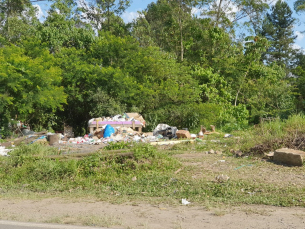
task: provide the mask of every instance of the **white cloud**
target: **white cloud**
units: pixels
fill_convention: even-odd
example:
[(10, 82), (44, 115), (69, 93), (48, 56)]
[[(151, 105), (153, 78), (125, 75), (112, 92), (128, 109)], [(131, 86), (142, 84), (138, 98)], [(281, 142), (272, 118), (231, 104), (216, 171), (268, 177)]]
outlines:
[(292, 44), (291, 48), (292, 47), (294, 49), (302, 49), (302, 47), (300, 45), (296, 44)]
[(38, 4), (34, 4), (36, 5), (32, 5), (37, 9), (36, 13), (36, 17), (39, 19), (43, 19), (41, 18), (45, 15), (44, 14), (41, 8)]
[(121, 15), (123, 16), (121, 16), (125, 23), (127, 23), (131, 22), (135, 19), (139, 17), (139, 13), (137, 12), (130, 12), (126, 11)]
[(303, 39), (304, 38), (304, 34), (299, 31), (295, 31), (295, 35), (297, 35), (297, 40), (299, 41)]
[(201, 10), (200, 12), (200, 9), (193, 7), (191, 10), (191, 12), (193, 15), (200, 14)]

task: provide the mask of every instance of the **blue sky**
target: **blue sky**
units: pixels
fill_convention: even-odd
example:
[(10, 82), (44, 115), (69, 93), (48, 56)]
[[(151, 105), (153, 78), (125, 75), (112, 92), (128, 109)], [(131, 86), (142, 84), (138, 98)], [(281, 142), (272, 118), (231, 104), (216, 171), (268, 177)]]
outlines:
[[(157, 0), (133, 0), (130, 7), (122, 14), (122, 17), (125, 22), (130, 22), (139, 15), (137, 12), (146, 9), (147, 5), (152, 2), (154, 2)], [(297, 15), (295, 12), (293, 16), (297, 19), (297, 23), (295, 25), (294, 29), (295, 35), (298, 35), (297, 40), (296, 38), (294, 47), (305, 49), (305, 33), (300, 33), (303, 31), (305, 32), (305, 12)], [(42, 19), (47, 16), (47, 11), (50, 5), (50, 2), (47, 1), (43, 2), (33, 3), (33, 5), (39, 5), (39, 6), (41, 10), (39, 15)], [(293, 2), (295, 1), (287, 1), (291, 8), (292, 10), (293, 8)]]

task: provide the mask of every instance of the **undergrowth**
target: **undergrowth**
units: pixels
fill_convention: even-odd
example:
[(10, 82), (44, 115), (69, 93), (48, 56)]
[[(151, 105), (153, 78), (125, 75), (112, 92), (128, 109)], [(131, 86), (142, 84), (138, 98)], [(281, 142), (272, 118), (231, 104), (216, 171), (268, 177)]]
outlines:
[(285, 120), (276, 119), (275, 121), (265, 122), (251, 128), (247, 131), (241, 132), (237, 132), (240, 137), (238, 142), (240, 149), (244, 152), (255, 155), (261, 155), (277, 149), (284, 147), (288, 148), (301, 150), (305, 150), (305, 116), (300, 114), (301, 115), (294, 115)]

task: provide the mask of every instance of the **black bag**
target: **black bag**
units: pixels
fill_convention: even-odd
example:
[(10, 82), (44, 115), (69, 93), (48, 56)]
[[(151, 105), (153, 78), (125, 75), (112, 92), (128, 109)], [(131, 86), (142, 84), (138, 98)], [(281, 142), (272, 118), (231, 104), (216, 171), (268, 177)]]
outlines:
[(173, 138), (177, 138), (176, 134), (177, 130), (177, 127), (169, 127), (163, 130), (158, 131), (158, 134), (160, 134), (165, 138), (171, 139)]

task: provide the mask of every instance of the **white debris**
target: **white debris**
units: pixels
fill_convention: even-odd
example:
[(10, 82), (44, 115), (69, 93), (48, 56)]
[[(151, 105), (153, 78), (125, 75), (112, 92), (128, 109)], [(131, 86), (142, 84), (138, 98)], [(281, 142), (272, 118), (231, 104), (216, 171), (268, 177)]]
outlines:
[(0, 155), (3, 156), (9, 156), (8, 153), (9, 152), (13, 150), (14, 149), (7, 149), (3, 146), (0, 146)]
[(191, 203), (185, 199), (182, 199), (182, 205), (187, 205)]

